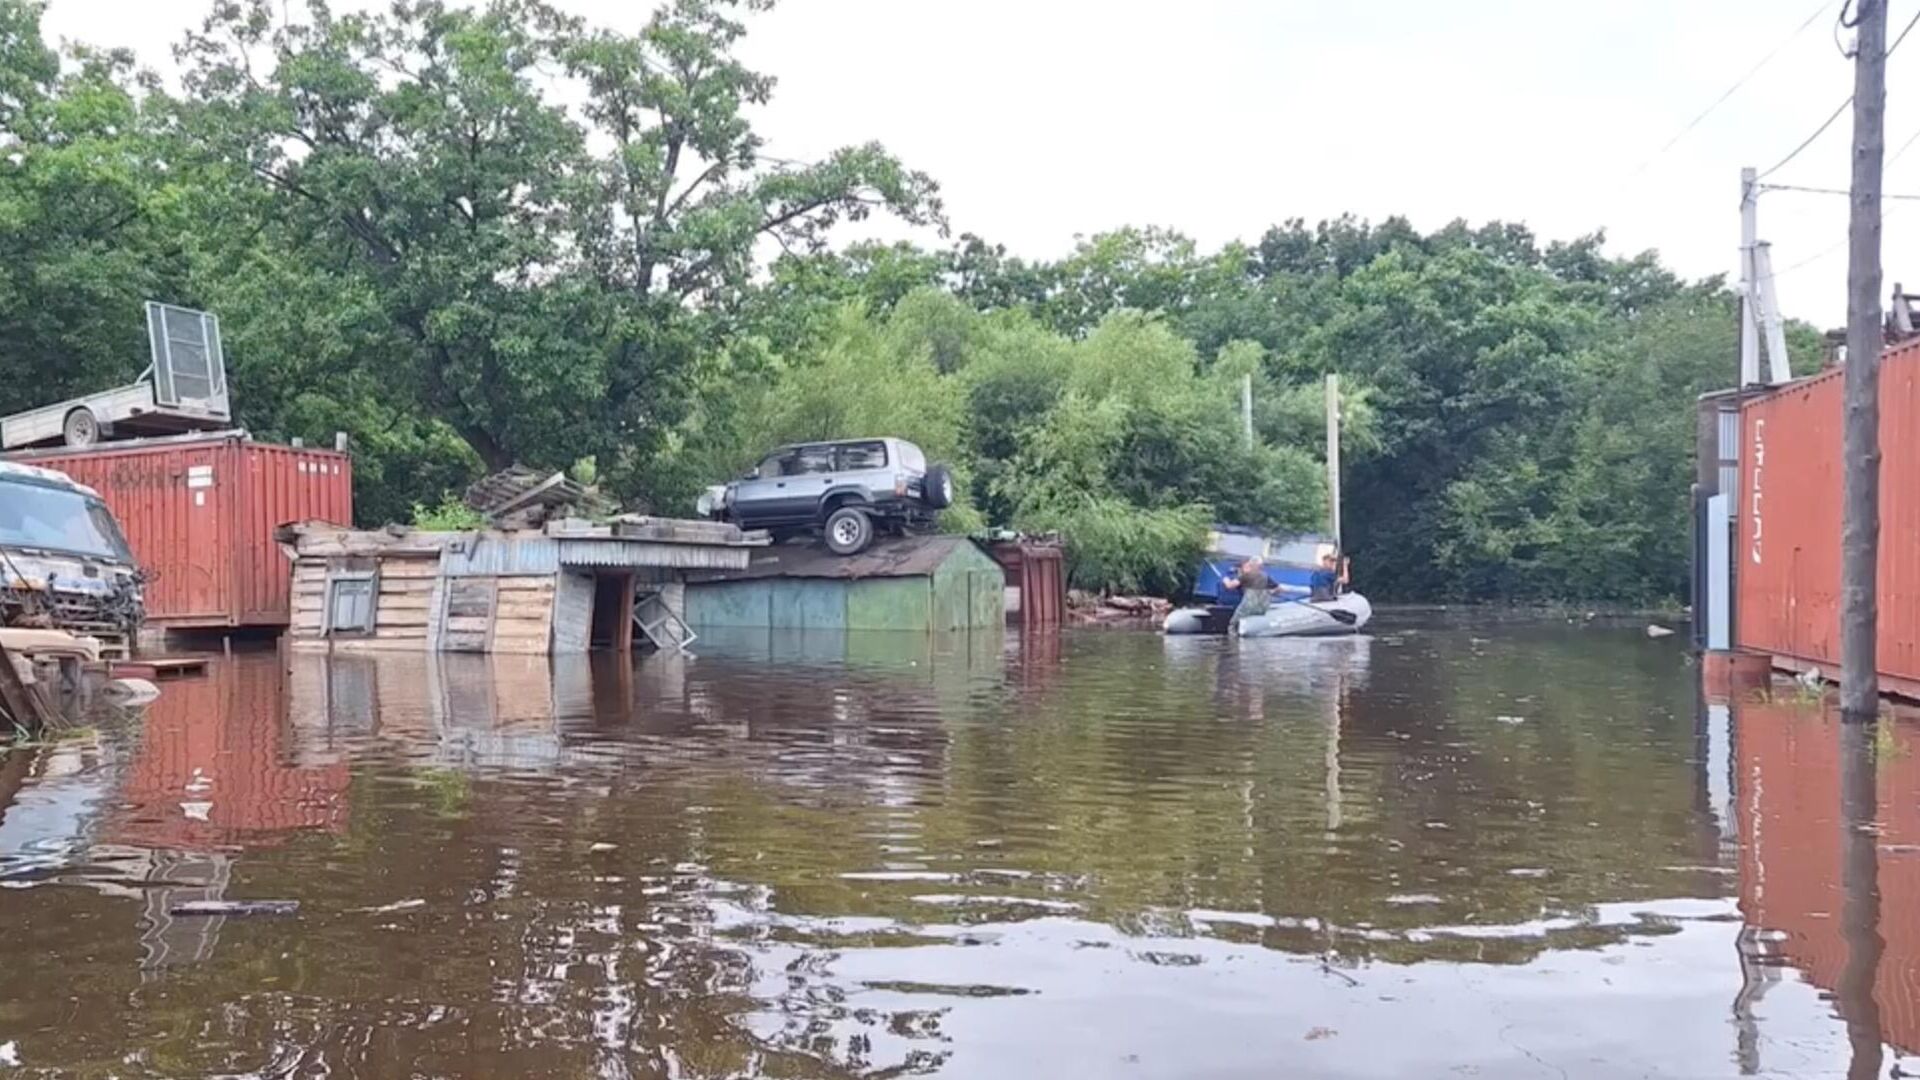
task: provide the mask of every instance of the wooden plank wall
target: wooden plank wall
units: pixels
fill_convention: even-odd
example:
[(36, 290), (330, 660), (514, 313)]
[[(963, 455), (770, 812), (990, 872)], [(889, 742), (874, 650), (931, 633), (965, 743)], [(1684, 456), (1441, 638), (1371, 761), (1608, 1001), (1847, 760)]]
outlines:
[(555, 583), (553, 575), (520, 575), (489, 578), (441, 579), (437, 554), (387, 555), (378, 559), (378, 592), (373, 635), (343, 635), (328, 639), (323, 633), (328, 573), (327, 558), (302, 557), (294, 569), (291, 638), (295, 643), (331, 643), (335, 648), (425, 650), (437, 645), (448, 650), (546, 654), (550, 649)]
[(495, 579), (498, 591), (493, 634), (492, 652), (547, 654), (551, 649), (553, 615), (555, 599), (555, 574), (504, 576)]
[(288, 633), (290, 640), (321, 640), (327, 571), (326, 559), (302, 558), (296, 562), (292, 586), (291, 617)]

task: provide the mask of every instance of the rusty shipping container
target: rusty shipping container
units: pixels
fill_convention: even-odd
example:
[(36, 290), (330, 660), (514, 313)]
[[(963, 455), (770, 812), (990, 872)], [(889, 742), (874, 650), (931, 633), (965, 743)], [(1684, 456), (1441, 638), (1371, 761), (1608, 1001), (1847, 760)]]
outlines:
[(1030, 541), (1003, 541), (990, 545), (991, 554), (1003, 569), (1006, 586), (1005, 611), (1010, 622), (1017, 618), (1024, 630), (1059, 626), (1063, 622), (1066, 603), (1064, 551), (1059, 544)]
[(10, 455), (14, 459), (57, 470), (97, 490), (121, 523), (139, 565), (152, 576), (144, 591), (150, 625), (178, 629), (286, 626), (290, 615), (290, 564), (272, 535), (282, 523), (315, 520), (348, 526), (352, 522), (351, 461), (344, 453), (257, 443), (237, 431), (103, 444), (83, 450), (65, 448)]
[[(1784, 666), (1836, 673), (1841, 659), (1839, 625), (1843, 473), (1842, 442), (1844, 371), (1836, 369), (1745, 401), (1741, 409), (1742, 445), (1735, 559), (1736, 566), (1735, 641), (1741, 647), (1771, 654)], [(1878, 651), (1883, 690), (1920, 696), (1920, 339), (1888, 349), (1881, 372), (1881, 513)]]

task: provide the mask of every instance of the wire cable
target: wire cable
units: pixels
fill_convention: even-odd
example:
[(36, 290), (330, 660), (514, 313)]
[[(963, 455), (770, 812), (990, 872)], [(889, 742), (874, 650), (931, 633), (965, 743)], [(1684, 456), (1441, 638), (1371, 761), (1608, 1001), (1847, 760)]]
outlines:
[[(1784, 184), (1766, 184), (1757, 186), (1760, 191), (1778, 191), (1845, 196), (1851, 196), (1851, 192), (1844, 189)], [(1920, 201), (1920, 194), (1894, 193), (1883, 192), (1880, 197), (1885, 200)]]
[(1632, 175), (1641, 174), (1656, 160), (1681, 141), (1731, 97), (1785, 48), (1805, 32), (1831, 4), (1831, 0), (1822, 1), (1789, 36), (1781, 41), (1743, 74), (1708, 106), (1691, 120), (1664, 144), (1650, 155), (1634, 171)]
[[(1848, 108), (1854, 102), (1851, 93), (1807, 138), (1782, 159), (1769, 168), (1759, 173), (1755, 179), (1764, 179), (1794, 159), (1824, 133)], [(1906, 25), (1888, 48), (1885, 55), (1891, 57), (1912, 30), (1916, 24), (1920, 24), (1920, 12), (1916, 12), (1915, 16)]]

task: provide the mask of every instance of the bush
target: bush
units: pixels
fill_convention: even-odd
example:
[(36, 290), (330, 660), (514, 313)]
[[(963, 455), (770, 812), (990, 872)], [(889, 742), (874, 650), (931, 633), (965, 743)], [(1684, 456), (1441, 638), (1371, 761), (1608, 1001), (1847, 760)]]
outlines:
[(437, 506), (430, 507), (417, 503), (413, 506), (413, 526), (422, 530), (455, 532), (477, 530), (485, 527), (487, 523), (484, 515), (466, 504), (454, 493), (446, 492)]
[(1204, 548), (1212, 514), (1206, 507), (1192, 505), (1158, 509), (1139, 508), (1117, 499), (1088, 496), (1063, 505), (1035, 509), (1022, 518), (1019, 526), (1030, 532), (1059, 532), (1066, 540), (1068, 582), (1072, 587), (1096, 592), (1177, 595), (1186, 592)]

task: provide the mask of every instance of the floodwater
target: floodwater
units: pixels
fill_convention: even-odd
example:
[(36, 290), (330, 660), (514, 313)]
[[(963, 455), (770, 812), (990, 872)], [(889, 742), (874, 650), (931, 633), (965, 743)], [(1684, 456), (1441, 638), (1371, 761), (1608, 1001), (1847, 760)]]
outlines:
[[(0, 1069), (83, 1075), (782, 1077), (1677, 1077), (1914, 1075), (1920, 1038), (1920, 729), (1904, 721), (1851, 740), (1818, 706), (1789, 696), (1706, 705), (1682, 645), (1624, 628), (1384, 614), (1375, 637), (1321, 642), (1184, 640), (1130, 632), (1071, 632), (1055, 637), (748, 636), (700, 641), (698, 658), (578, 659), (260, 654), (217, 663), (209, 678), (172, 682), (143, 716), (103, 716), (93, 730), (0, 759)], [(292, 918), (184, 916), (183, 901), (297, 899)]]

